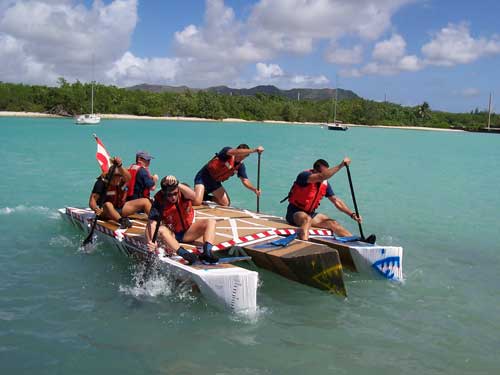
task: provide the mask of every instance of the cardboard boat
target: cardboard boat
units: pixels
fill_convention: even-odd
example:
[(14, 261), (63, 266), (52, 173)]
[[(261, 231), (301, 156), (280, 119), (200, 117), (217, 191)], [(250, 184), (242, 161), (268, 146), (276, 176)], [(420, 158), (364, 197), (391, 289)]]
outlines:
[[(382, 277), (393, 280), (402, 280), (402, 247), (372, 245), (357, 241), (346, 243), (336, 237), (328, 230), (313, 228), (310, 232), (311, 236), (309, 241), (302, 241), (295, 238), (296, 227), (291, 226), (279, 217), (231, 207), (222, 207), (208, 203), (195, 208), (195, 220), (202, 220), (211, 218), (216, 220), (216, 234), (214, 250), (220, 252), (219, 256), (233, 255), (237, 251), (237, 260), (248, 259), (249, 255), (256, 266), (278, 274), (288, 279), (313, 287), (343, 296), (348, 295), (343, 277), (345, 268), (372, 277)], [(141, 258), (153, 256), (157, 258), (160, 268), (182, 280), (187, 280), (196, 285), (209, 302), (222, 306), (231, 311), (251, 314), (255, 312), (257, 307), (257, 295), (258, 273), (231, 263), (231, 257), (226, 264), (222, 262), (215, 265), (197, 264), (189, 265), (179, 256), (168, 257), (162, 249), (155, 255), (147, 251), (144, 234), (147, 218), (144, 214), (130, 216), (133, 226), (123, 231), (116, 222), (98, 220), (94, 232), (101, 238), (126, 255)], [(84, 232), (88, 232), (95, 215), (92, 210), (72, 207), (58, 210), (61, 214)], [(196, 251), (196, 247), (187, 245), (185, 247)]]

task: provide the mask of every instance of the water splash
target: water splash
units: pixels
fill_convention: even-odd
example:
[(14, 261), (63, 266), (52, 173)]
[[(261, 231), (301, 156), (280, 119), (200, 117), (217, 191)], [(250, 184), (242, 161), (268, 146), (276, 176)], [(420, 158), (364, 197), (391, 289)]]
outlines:
[(52, 247), (73, 248), (77, 246), (79, 237), (74, 236), (76, 237), (71, 238), (64, 235), (59, 235), (52, 237), (49, 242), (49, 245)]
[(138, 263), (132, 266), (132, 285), (128, 286), (122, 285), (119, 286), (119, 291), (137, 298), (146, 297), (154, 297), (164, 296), (175, 297), (184, 301), (194, 301), (197, 299), (192, 292), (191, 283), (179, 283), (173, 278), (160, 272), (154, 264)]
[(47, 207), (43, 206), (33, 206), (20, 205), (13, 207), (4, 207), (0, 208), (0, 215), (9, 215), (19, 213), (30, 213), (30, 214), (34, 213), (47, 215), (51, 218), (57, 218), (59, 217), (58, 213), (51, 209)]

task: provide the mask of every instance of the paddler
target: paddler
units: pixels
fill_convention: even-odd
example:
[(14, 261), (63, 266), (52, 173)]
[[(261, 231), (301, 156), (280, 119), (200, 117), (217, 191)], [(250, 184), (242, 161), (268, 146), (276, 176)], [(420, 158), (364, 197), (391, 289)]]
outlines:
[(139, 211), (149, 211), (151, 204), (149, 200), (136, 200), (126, 201), (127, 191), (127, 185), (130, 180), (131, 176), (128, 170), (123, 167), (122, 159), (118, 157), (111, 158), (111, 163), (114, 167), (97, 178), (89, 198), (89, 206), (101, 220), (115, 220), (120, 224), (120, 228), (125, 229), (133, 226), (127, 216)]
[[(319, 159), (314, 162), (313, 168), (299, 173), (287, 197), (281, 201), (288, 199), (289, 203), (286, 215), (286, 219), (288, 223), (299, 227), (298, 233), (298, 237), (303, 240), (308, 240), (310, 227), (317, 227), (331, 230), (335, 235), (342, 236), (352, 236), (351, 232), (346, 229), (335, 220), (324, 214), (315, 212), (324, 196), (329, 199), (337, 209), (345, 214), (358, 223), (362, 223), (362, 217), (355, 214), (340, 198), (335, 195), (329, 182), (327, 181), (343, 167), (351, 163), (350, 158), (345, 157), (340, 164), (330, 168), (328, 162), (323, 159)], [(364, 242), (375, 243), (375, 235), (370, 235)]]
[(201, 219), (194, 222), (195, 215), (192, 202), (195, 198), (195, 192), (188, 186), (179, 182), (175, 176), (170, 175), (165, 177), (161, 180), (161, 190), (155, 195), (153, 204), (146, 229), (146, 238), (149, 251), (154, 251), (157, 247), (157, 242), (155, 236), (156, 227), (160, 222), (160, 226), (157, 232), (158, 237), (167, 247), (167, 251), (174, 252), (185, 259), (189, 264), (193, 264), (198, 260), (197, 256), (180, 245), (179, 242), (188, 243), (192, 242), (201, 237), (203, 238), (203, 252), (199, 257), (200, 260), (208, 263), (215, 263), (219, 260), (212, 252), (212, 248), (215, 237), (215, 229), (216, 221), (213, 219)]
[[(151, 161), (154, 157), (145, 151), (138, 151), (136, 154), (136, 161), (128, 168), (131, 177), (128, 183), (127, 201), (146, 199), (148, 202), (150, 197), (150, 192), (155, 190), (158, 179), (158, 174), (151, 175), (149, 168)], [(146, 212), (149, 215), (149, 208)]]
[(254, 187), (248, 178), (243, 160), (252, 153), (260, 153), (264, 152), (264, 148), (260, 146), (251, 149), (247, 144), (240, 144), (237, 148), (226, 147), (222, 148), (212, 159), (199, 170), (195, 177), (194, 182), (195, 199), (193, 201), (193, 205), (200, 205), (204, 199), (205, 195), (211, 194), (216, 203), (223, 206), (230, 206), (230, 199), (222, 183), (232, 176), (236, 174), (244, 186), (260, 197), (261, 190)]

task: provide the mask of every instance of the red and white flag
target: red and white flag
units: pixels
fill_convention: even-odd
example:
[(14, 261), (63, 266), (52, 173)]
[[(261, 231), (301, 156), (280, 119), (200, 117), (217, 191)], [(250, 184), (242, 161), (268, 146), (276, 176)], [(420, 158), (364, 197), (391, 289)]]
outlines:
[(97, 147), (96, 158), (101, 168), (102, 172), (107, 173), (111, 163), (109, 154), (105, 148), (103, 144), (96, 134), (93, 134), (94, 137), (97, 143)]

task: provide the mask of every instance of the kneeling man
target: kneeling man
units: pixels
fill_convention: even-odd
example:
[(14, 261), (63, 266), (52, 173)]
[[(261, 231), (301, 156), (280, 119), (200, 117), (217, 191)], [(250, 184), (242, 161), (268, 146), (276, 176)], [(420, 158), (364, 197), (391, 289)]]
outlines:
[[(289, 201), (286, 217), (287, 222), (291, 224), (299, 227), (298, 233), (298, 237), (303, 240), (308, 240), (310, 226), (323, 228), (331, 230), (335, 235), (342, 236), (351, 236), (352, 234), (335, 220), (328, 217), (327, 215), (316, 212), (322, 198), (327, 197), (334, 205), (337, 209), (346, 214), (358, 223), (362, 223), (362, 218), (357, 216), (341, 199), (334, 195), (333, 189), (327, 180), (340, 170), (343, 167), (350, 164), (351, 160), (347, 156), (341, 163), (331, 168), (325, 160), (320, 159), (315, 162), (312, 169), (301, 172), (297, 177), (287, 197)], [(375, 236), (371, 235), (365, 241), (375, 243)]]

